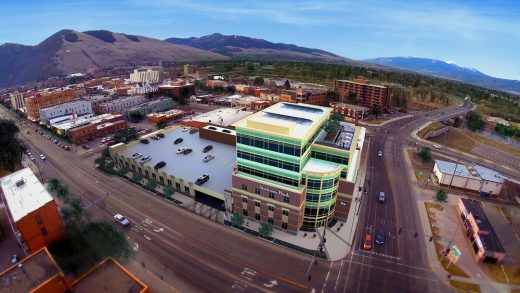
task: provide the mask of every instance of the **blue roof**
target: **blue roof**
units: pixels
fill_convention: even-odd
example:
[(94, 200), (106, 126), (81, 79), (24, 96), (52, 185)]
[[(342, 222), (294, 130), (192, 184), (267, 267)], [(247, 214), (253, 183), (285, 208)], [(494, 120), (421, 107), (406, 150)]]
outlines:
[(483, 180), (499, 183), (503, 183), (504, 181), (503, 176), (495, 171), (475, 164), (474, 168)]
[(479, 178), (472, 175), (464, 164), (458, 164), (450, 162), (439, 160), (435, 160), (435, 163), (441, 172), (447, 174), (463, 177), (466, 177)]

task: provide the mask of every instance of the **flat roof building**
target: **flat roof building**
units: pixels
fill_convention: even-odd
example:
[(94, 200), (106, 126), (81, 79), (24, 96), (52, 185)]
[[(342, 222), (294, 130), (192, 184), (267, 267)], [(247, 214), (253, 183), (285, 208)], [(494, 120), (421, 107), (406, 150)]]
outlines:
[(40, 109), (41, 109), (68, 102), (75, 100), (75, 91), (71, 89), (48, 89), (37, 93), (32, 96), (25, 98), (25, 103), (26, 111), (27, 115), (30, 120), (36, 121), (40, 119)]
[(362, 106), (370, 108), (377, 106), (381, 107), (381, 110), (388, 112), (390, 108), (390, 98), (392, 91), (392, 87), (386, 86), (371, 84), (369, 80), (363, 77), (358, 77), (352, 81), (346, 80), (336, 80), (335, 83), (334, 89), (339, 95), (341, 101), (345, 101), (351, 95), (355, 95), (360, 101)]
[(240, 110), (241, 109), (227, 108), (219, 108), (214, 110), (187, 118), (182, 121), (187, 122), (194, 121), (212, 125), (226, 127), (230, 127), (236, 122), (254, 113), (253, 112)]
[(331, 103), (330, 105), (333, 109), (333, 113), (338, 113), (342, 115), (346, 118), (347, 118), (351, 119), (355, 121), (364, 119), (368, 116), (370, 112), (369, 108), (357, 105), (342, 103), (336, 102), (338, 103)]
[(40, 120), (46, 122), (54, 118), (70, 115), (76, 116), (81, 116), (91, 114), (93, 113), (92, 107), (90, 101), (81, 100), (78, 100), (56, 105), (46, 108), (40, 109)]
[(174, 104), (173, 100), (170, 98), (160, 98), (130, 108), (125, 111), (125, 115), (128, 120), (132, 122), (138, 122), (140, 119), (153, 112), (159, 112), (169, 110), (173, 108)]

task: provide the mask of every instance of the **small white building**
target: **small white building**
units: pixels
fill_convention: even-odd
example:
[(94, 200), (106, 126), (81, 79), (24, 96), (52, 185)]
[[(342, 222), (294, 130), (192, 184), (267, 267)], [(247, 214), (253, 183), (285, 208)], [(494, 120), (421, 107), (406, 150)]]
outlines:
[(82, 100), (74, 101), (56, 105), (51, 107), (45, 108), (39, 110), (40, 114), (40, 120), (46, 122), (46, 124), (50, 120), (58, 117), (70, 115), (81, 116), (93, 113), (91, 101)]
[(495, 171), (478, 165), (472, 166), (467, 166), (463, 164), (450, 162), (439, 160), (435, 160), (433, 171), (433, 173), (439, 185), (459, 189), (480, 193), (482, 195), (495, 195), (500, 193), (504, 181), (504, 177)]

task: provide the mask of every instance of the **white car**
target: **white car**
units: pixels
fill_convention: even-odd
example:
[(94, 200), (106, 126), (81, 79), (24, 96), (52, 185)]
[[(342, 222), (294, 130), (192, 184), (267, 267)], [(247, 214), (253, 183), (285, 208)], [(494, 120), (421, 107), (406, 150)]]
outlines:
[(41, 160), (45, 160), (47, 158), (42, 154), (40, 154), (40, 158)]
[(211, 154), (208, 155), (203, 158), (204, 163), (205, 162), (208, 162), (213, 159), (215, 158), (215, 156)]
[(123, 215), (119, 214), (118, 214), (114, 215), (114, 217), (115, 221), (119, 223), (120, 225), (125, 226), (123, 227), (129, 226), (130, 223), (128, 219), (126, 219)]
[(443, 148), (439, 145), (435, 144), (434, 144), (433, 147), (439, 149)]
[(182, 130), (184, 132), (191, 130), (190, 129), (190, 127), (183, 127)]
[(134, 153), (133, 155), (132, 153), (132, 158), (135, 159), (139, 158), (144, 154), (140, 153)]
[(177, 154), (180, 154), (184, 152), (187, 148), (186, 147), (182, 147), (177, 150)]
[(379, 157), (382, 157), (383, 155), (382, 151), (379, 151), (378, 154)]
[(30, 158), (29, 159), (32, 161), (36, 160), (35, 159), (32, 155), (28, 157)]
[(102, 138), (101, 143), (105, 143), (106, 142), (106, 138)]

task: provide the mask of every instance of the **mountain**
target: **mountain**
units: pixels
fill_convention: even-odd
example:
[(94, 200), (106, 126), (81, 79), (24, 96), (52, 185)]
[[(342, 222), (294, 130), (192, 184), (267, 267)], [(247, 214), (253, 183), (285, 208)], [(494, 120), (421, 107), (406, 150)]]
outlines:
[(61, 76), (79, 72), (85, 72), (89, 68), (107, 68), (123, 66), (137, 66), (144, 63), (163, 61), (188, 61), (224, 59), (229, 58), (219, 54), (181, 45), (176, 45), (159, 40), (142, 36), (129, 35), (102, 30), (81, 32), (70, 30), (61, 30), (35, 46), (30, 46), (8, 43), (0, 46), (0, 88), (29, 82), (42, 80), (52, 76)]
[(261, 39), (235, 35), (229, 36), (216, 33), (204, 36), (197, 38), (193, 37), (187, 38), (169, 38), (164, 41), (174, 44), (184, 45), (209, 51), (237, 59), (274, 60), (296, 60), (307, 61), (330, 62), (340, 62), (345, 63), (360, 64), (360, 62), (345, 58), (323, 50), (300, 47), (292, 44), (274, 43)]
[(403, 69), (436, 76), (468, 83), (497, 90), (520, 93), (520, 81), (498, 78), (487, 75), (475, 69), (460, 66), (454, 63), (454, 62), (423, 58), (411, 57), (383, 57), (364, 60), (365, 62), (397, 68)]

